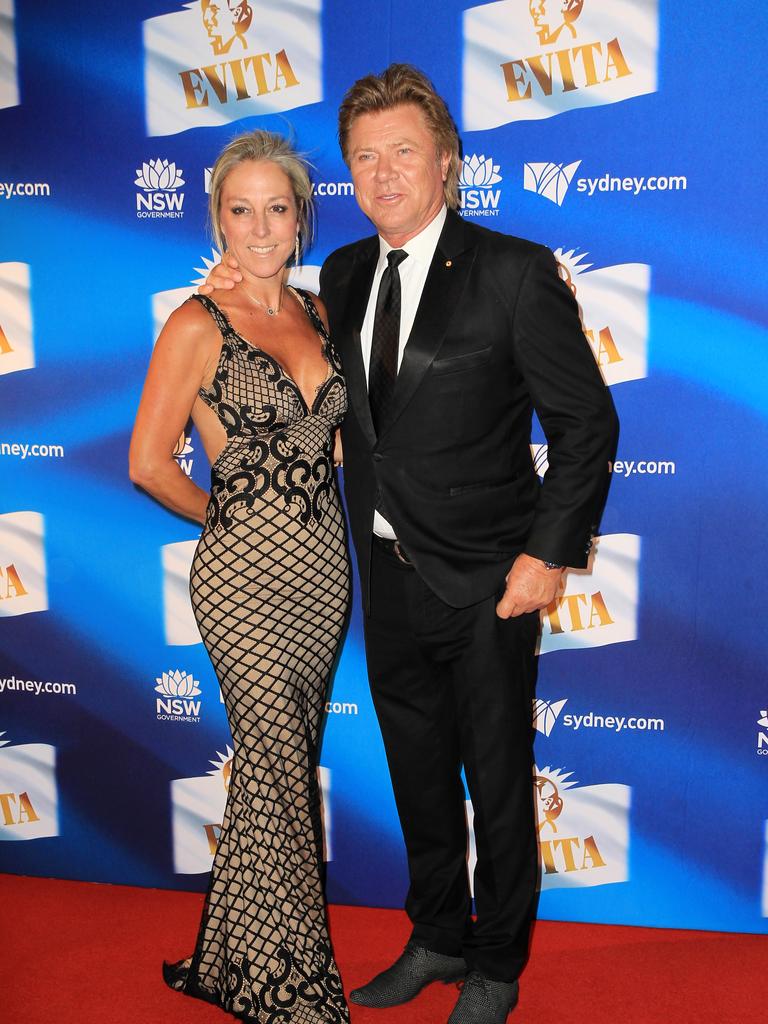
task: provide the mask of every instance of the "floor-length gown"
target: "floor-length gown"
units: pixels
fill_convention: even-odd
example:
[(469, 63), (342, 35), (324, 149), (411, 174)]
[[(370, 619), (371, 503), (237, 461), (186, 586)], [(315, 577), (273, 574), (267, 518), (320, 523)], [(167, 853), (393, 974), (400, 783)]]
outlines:
[(329, 372), (309, 407), (297, 385), (274, 358), (240, 336), (211, 298), (194, 296), (214, 318), (224, 338), (214, 381), (199, 393), (226, 429), (227, 443), (213, 464), (211, 498), (204, 530), (193, 561), (190, 586), (196, 621), (220, 682), (233, 739), (234, 755), (227, 804), (193, 960), (164, 967), (170, 986), (215, 1003), (244, 1020), (266, 1024), (342, 1024), (349, 1017), (328, 937), (321, 878), (322, 834), (316, 770), (318, 735), (330, 672), (346, 616), (349, 597), (349, 569), (344, 522), (332, 464), (333, 431), (346, 411), (346, 394), (339, 362), (309, 293), (297, 292), (321, 341)]

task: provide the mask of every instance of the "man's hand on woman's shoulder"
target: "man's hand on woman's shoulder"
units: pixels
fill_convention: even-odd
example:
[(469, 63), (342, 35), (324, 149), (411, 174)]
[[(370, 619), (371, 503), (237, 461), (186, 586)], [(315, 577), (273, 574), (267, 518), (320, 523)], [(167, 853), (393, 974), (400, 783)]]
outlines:
[(243, 279), (242, 274), (239, 269), (239, 265), (234, 258), (225, 254), (221, 262), (213, 267), (208, 276), (205, 283), (199, 286), (198, 293), (208, 295), (217, 290), (230, 290)]

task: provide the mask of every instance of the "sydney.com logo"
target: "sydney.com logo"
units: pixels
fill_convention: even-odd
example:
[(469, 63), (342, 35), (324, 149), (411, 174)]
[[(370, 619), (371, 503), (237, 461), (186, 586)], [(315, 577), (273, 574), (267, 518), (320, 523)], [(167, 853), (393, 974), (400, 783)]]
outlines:
[[(598, 193), (615, 192), (628, 193), (635, 197), (645, 192), (685, 191), (688, 183), (686, 175), (616, 176), (606, 172), (599, 176), (576, 178), (575, 191), (591, 197)], [(523, 189), (535, 193), (559, 206), (563, 204), (576, 172), (583, 161), (579, 160), (569, 164), (546, 162), (528, 162), (524, 164)]]

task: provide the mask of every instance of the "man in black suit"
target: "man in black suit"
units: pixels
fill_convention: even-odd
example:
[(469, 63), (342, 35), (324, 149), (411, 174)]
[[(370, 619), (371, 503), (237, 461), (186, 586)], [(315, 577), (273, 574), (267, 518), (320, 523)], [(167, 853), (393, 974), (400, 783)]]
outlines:
[[(368, 669), (408, 855), (410, 885), (406, 906), (414, 928), (406, 950), (393, 966), (350, 995), (354, 1003), (382, 1007), (405, 1002), (431, 981), (468, 975), (449, 1024), (501, 1024), (515, 1004), (534, 911), (538, 861), (532, 793), (532, 706), (539, 611), (556, 597), (564, 566), (584, 567), (606, 489), (617, 429), (613, 405), (580, 326), (578, 309), (547, 248), (465, 222), (458, 214), (459, 142), (447, 108), (424, 75), (407, 65), (393, 65), (381, 75), (362, 78), (347, 93), (339, 113), (339, 138), (362, 207), (379, 234), (340, 249), (327, 258), (321, 273), (321, 295), (327, 306), (331, 335), (342, 356), (351, 406), (342, 427), (346, 498), (361, 577)], [(477, 856), (474, 884), (477, 920), (471, 922), (462, 764), (473, 805)], [(549, 468), (541, 487), (534, 472), (529, 448), (533, 408), (548, 438)]]
[[(408, 1002), (429, 982), (467, 978), (448, 1024), (502, 1024), (517, 1000), (535, 905), (538, 859), (533, 802), (532, 706), (539, 611), (555, 599), (565, 566), (584, 567), (607, 487), (617, 428), (613, 405), (580, 326), (577, 306), (546, 247), (475, 226), (458, 216), (459, 138), (446, 106), (423, 73), (397, 63), (352, 85), (339, 110), (339, 137), (360, 205), (379, 233), (329, 255), (321, 271), (321, 296), (327, 306), (331, 335), (342, 356), (350, 404), (342, 429), (346, 497), (361, 579), (368, 669), (406, 847), (411, 882), (405, 906), (414, 928), (404, 952), (393, 965), (350, 995), (351, 1001), (375, 1008)], [(462, 765), (473, 804), (477, 860), (474, 881), (477, 922), (472, 922)], [(549, 470), (539, 486), (529, 448), (534, 408), (549, 442)], [(225, 287), (232, 274), (222, 268), (211, 277)]]

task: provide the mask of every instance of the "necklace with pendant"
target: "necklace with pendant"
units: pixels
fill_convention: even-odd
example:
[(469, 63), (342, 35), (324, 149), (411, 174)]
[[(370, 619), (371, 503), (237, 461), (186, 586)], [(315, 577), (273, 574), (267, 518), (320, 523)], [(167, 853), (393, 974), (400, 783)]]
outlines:
[(247, 289), (244, 289), (249, 298), (263, 308), (268, 316), (272, 317), (276, 316), (281, 312), (283, 295), (283, 286), (281, 285), (279, 301), (277, 307), (270, 306), (250, 293)]

